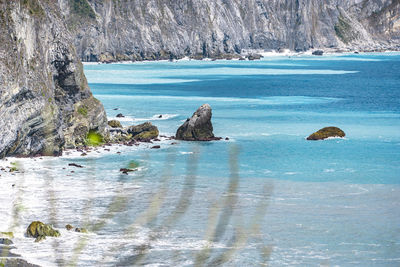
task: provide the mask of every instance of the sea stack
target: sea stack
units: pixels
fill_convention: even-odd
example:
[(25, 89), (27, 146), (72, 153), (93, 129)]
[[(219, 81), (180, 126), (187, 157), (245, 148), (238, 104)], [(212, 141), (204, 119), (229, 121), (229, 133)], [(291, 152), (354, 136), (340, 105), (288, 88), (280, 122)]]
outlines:
[(345, 135), (344, 130), (343, 132), (340, 128), (331, 126), (332, 127), (326, 127), (321, 129), (307, 137), (307, 140), (322, 140), (326, 139), (330, 137), (344, 137)]
[(198, 108), (196, 112), (195, 111), (192, 117), (187, 119), (183, 125), (179, 127), (176, 133), (176, 140), (195, 141), (205, 141), (220, 140), (220, 137), (215, 137), (213, 133), (213, 127), (211, 121), (212, 114), (212, 110), (209, 104), (204, 104)]

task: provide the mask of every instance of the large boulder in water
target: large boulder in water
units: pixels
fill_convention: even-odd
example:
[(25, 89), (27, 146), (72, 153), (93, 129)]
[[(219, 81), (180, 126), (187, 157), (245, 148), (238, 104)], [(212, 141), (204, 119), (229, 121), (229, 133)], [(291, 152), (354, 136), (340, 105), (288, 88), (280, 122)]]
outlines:
[(332, 127), (326, 127), (321, 129), (307, 137), (307, 140), (321, 140), (326, 139), (330, 137), (344, 137), (345, 135), (344, 130), (343, 132), (340, 128), (331, 126)]
[(158, 137), (159, 133), (158, 128), (155, 126), (150, 122), (147, 122), (142, 124), (134, 126), (131, 126), (126, 129), (127, 133), (132, 135), (133, 140), (144, 141), (154, 139)]
[(188, 118), (183, 125), (179, 127), (176, 133), (176, 140), (197, 141), (203, 141), (220, 140), (221, 138), (214, 136), (213, 131), (213, 127), (211, 122), (212, 112), (211, 108), (209, 104), (204, 104), (194, 113), (190, 119)]
[(45, 236), (55, 237), (59, 237), (60, 235), (59, 231), (53, 229), (52, 226), (43, 223), (39, 221), (33, 221), (28, 227), (26, 233), (27, 236), (36, 238), (35, 242), (38, 242), (43, 240), (47, 237)]

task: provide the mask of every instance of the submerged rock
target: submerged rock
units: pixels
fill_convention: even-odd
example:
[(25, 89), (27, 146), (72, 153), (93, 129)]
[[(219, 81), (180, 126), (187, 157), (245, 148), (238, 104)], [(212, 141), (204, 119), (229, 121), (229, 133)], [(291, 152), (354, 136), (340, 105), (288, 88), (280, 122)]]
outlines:
[(176, 140), (195, 141), (203, 141), (220, 140), (221, 138), (214, 136), (213, 131), (213, 127), (211, 122), (212, 112), (211, 108), (209, 104), (204, 104), (194, 113), (190, 119), (188, 118), (184, 124), (177, 129), (176, 136)]
[(88, 231), (86, 228), (75, 228), (75, 232), (84, 233), (86, 233), (87, 235)]
[(133, 172), (137, 170), (135, 169), (121, 168), (120, 171), (121, 172), (124, 174), (128, 174), (129, 172)]
[(121, 113), (120, 113), (115, 116), (118, 118), (124, 118), (125, 116)]
[(321, 129), (307, 137), (307, 140), (322, 140), (331, 137), (344, 137), (345, 135), (344, 130), (343, 132), (340, 128), (331, 126), (332, 127), (326, 127)]
[(35, 242), (39, 242), (43, 240), (48, 236), (53, 237), (59, 237), (60, 235), (59, 231), (53, 229), (49, 224), (45, 224), (39, 221), (33, 221), (28, 227), (26, 233), (27, 236), (36, 238)]
[(10, 239), (6, 238), (0, 238), (0, 245), (12, 245), (13, 243)]
[(79, 168), (83, 168), (83, 166), (75, 163), (69, 163), (68, 166), (76, 167)]
[(140, 141), (149, 141), (149, 140), (157, 138), (159, 134), (158, 128), (155, 126), (150, 122), (146, 122), (144, 123), (139, 125), (133, 126), (128, 127), (126, 131), (127, 131), (128, 134), (132, 135), (132, 139)]
[(69, 224), (68, 224), (64, 227), (69, 231), (74, 230), (76, 232), (84, 233), (88, 233), (88, 230), (85, 228), (81, 228), (75, 227)]
[(122, 126), (120, 122), (121, 121), (115, 120), (110, 120), (109, 122), (108, 120), (108, 125), (113, 128), (122, 128)]

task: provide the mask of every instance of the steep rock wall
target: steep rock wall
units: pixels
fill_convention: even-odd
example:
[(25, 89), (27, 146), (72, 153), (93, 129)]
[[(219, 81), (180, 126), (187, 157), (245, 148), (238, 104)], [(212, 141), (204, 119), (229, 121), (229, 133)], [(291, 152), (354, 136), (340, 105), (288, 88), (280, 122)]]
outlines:
[(399, 49), (400, 39), (400, 0), (394, 0), (217, 0), (213, 1), (203, 0), (173, 1), (167, 0), (58, 0), (69, 27), (75, 36), (75, 43), (79, 55), (83, 61), (134, 60), (179, 58), (184, 56), (205, 57), (215, 57), (219, 55), (239, 53), (246, 49), (287, 49), (302, 51), (314, 48), (333, 48), (357, 50), (368, 50)]
[(83, 72), (83, 66), (78, 58), (70, 35), (66, 29), (58, 4), (52, 1), (40, 0), (0, 1), (0, 157), (11, 155), (59, 155), (63, 148), (70, 147), (83, 143), (89, 130), (92, 129), (104, 133), (106, 124), (106, 116), (102, 104), (92, 96)]

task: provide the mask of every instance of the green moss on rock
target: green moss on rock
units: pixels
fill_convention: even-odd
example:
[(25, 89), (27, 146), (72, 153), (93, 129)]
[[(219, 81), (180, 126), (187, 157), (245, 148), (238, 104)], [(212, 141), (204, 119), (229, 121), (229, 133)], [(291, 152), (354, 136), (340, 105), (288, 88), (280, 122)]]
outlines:
[(14, 236), (13, 232), (0, 232), (0, 236), (4, 236), (10, 238), (14, 238)]
[(71, 10), (77, 15), (81, 17), (84, 17), (94, 19), (96, 18), (96, 15), (94, 11), (87, 1), (88, 0), (70, 0)]
[(147, 123), (139, 124), (141, 125), (132, 126), (127, 129), (127, 132), (132, 135), (134, 140), (148, 140), (153, 139), (158, 137), (159, 133), (158, 128), (155, 126), (150, 122), (145, 122)]
[(34, 242), (39, 242), (43, 240), (48, 236), (53, 237), (59, 237), (60, 235), (59, 231), (53, 229), (50, 225), (42, 223), (43, 222), (37, 221), (33, 221), (28, 227), (26, 233), (28, 237), (32, 237), (36, 238)]
[(120, 122), (121, 121), (115, 120), (110, 120), (109, 122), (108, 120), (108, 125), (113, 128), (122, 128), (122, 126)]
[(22, 0), (21, 3), (21, 5), (28, 9), (29, 14), (38, 17), (42, 17), (46, 14), (38, 1), (39, 0)]
[(338, 17), (338, 22), (334, 27), (335, 32), (339, 39), (342, 41), (346, 44), (347, 44), (353, 40), (351, 29), (352, 29), (351, 26), (348, 21), (347, 21), (341, 16)]
[(340, 128), (331, 126), (332, 127), (327, 127), (323, 128), (307, 137), (307, 140), (321, 140), (326, 139), (330, 137), (344, 137), (345, 135), (344, 130), (343, 132)]
[(84, 116), (87, 116), (88, 112), (88, 109), (86, 107), (82, 106), (78, 108), (78, 113)]

